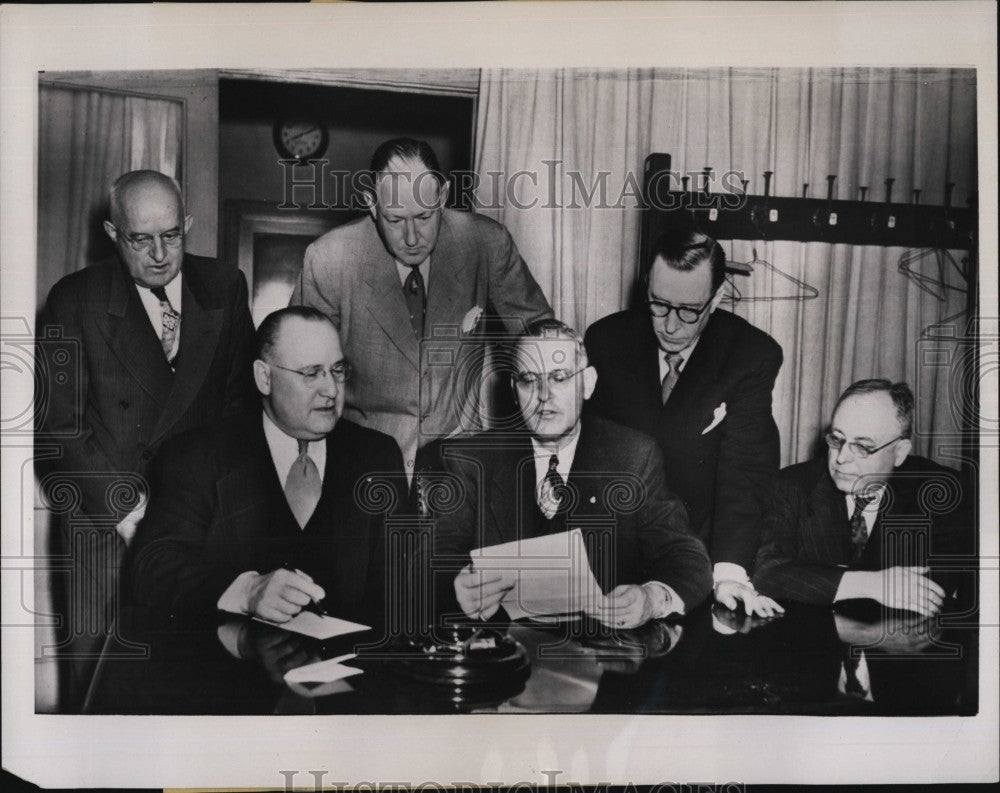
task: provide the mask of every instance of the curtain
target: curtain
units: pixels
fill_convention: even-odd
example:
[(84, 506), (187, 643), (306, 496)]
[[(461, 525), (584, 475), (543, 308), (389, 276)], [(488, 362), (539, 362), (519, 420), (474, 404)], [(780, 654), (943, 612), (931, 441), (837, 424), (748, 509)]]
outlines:
[(61, 277), (107, 256), (112, 250), (100, 224), (107, 216), (107, 192), (112, 182), (120, 175), (133, 169), (148, 168), (180, 179), (182, 160), (183, 104), (175, 100), (148, 98), (100, 90), (40, 85), (38, 154), (39, 158), (38, 209), (37, 304), (42, 305), (49, 290)]
[[(918, 188), (921, 203), (944, 204), (946, 182), (954, 182), (953, 204), (961, 207), (976, 190), (975, 72), (967, 69), (750, 69), (490, 70), (482, 74), (477, 135), (478, 208), (507, 225), (559, 317), (582, 332), (592, 322), (627, 305), (638, 270), (640, 216), (635, 195), (641, 188), (643, 159), (651, 152), (670, 153), (672, 171), (691, 174), (693, 190), (704, 167), (712, 167), (715, 179), (734, 171), (749, 182), (748, 193), (763, 194), (763, 172), (772, 170), (771, 195), (826, 197), (827, 175), (836, 175), (834, 199), (858, 199), (864, 186), (869, 200), (884, 200), (886, 178), (894, 178), (893, 201), (907, 203)], [(741, 299), (723, 304), (770, 334), (783, 346), (785, 360), (775, 388), (775, 415), (782, 437), (782, 465), (812, 457), (837, 395), (853, 381), (871, 376), (908, 381), (917, 393), (916, 451), (956, 465), (948, 450), (931, 439), (953, 438), (957, 453), (962, 393), (954, 365), (962, 342), (946, 337), (965, 334), (966, 283), (959, 271), (968, 252), (924, 253), (912, 267), (924, 276), (942, 276), (950, 286), (929, 291), (898, 270), (903, 249), (815, 243), (723, 241), (728, 257), (737, 261), (765, 260), (750, 276), (731, 276)], [(802, 299), (805, 290), (788, 276), (819, 291), (816, 299)], [(519, 173), (535, 174), (514, 179), (516, 190), (496, 188)], [(607, 173), (604, 200), (597, 189)]]

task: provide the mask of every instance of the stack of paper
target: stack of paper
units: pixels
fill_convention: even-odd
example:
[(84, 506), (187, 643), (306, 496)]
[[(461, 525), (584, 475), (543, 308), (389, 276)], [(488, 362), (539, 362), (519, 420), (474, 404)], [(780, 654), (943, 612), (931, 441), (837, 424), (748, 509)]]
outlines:
[(473, 570), (500, 571), (503, 581), (512, 586), (501, 602), (511, 619), (544, 617), (548, 615), (568, 615), (580, 612), (591, 612), (606, 606), (606, 599), (591, 570), (581, 531), (573, 528), (571, 531), (475, 549), (470, 553)]

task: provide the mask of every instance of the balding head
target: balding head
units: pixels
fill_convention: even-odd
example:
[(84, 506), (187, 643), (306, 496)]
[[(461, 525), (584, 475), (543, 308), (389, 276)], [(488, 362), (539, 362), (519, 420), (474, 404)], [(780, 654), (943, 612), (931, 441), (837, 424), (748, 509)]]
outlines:
[(109, 193), (110, 219), (104, 223), (105, 231), (115, 243), (120, 258), (134, 281), (140, 286), (151, 288), (164, 286), (175, 278), (183, 261), (184, 236), (191, 224), (191, 216), (185, 216), (180, 188), (173, 179), (155, 171), (139, 170), (126, 173), (114, 182)]

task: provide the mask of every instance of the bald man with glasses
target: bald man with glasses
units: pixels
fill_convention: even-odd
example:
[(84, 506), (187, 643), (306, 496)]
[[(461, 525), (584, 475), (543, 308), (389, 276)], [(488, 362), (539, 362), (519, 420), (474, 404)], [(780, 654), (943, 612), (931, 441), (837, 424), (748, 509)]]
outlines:
[(953, 564), (972, 550), (974, 533), (968, 506), (973, 500), (958, 472), (911, 453), (914, 397), (906, 383), (893, 383), (882, 378), (856, 381), (840, 396), (824, 436), (828, 449), (825, 457), (784, 468), (775, 480), (765, 515), (754, 580), (758, 591), (779, 600), (828, 605), (851, 600), (874, 600), (889, 608), (931, 615), (941, 612), (960, 581), (953, 572), (934, 568), (942, 562)]
[[(109, 193), (109, 216), (103, 225), (117, 252), (112, 258), (67, 275), (52, 288), (39, 319), (41, 374), (48, 375), (37, 398), (38, 445), (56, 449), (53, 455), (38, 462), (42, 496), (60, 516), (53, 552), (72, 561), (56, 603), (63, 619), (60, 650), (70, 663), (60, 691), (68, 710), (77, 707), (114, 614), (119, 562), (144, 513), (148, 491), (146, 476), (153, 456), (167, 438), (241, 412), (256, 402), (251, 373), (253, 331), (244, 276), (234, 267), (185, 252), (185, 239), (194, 219), (186, 213), (180, 187), (173, 179), (152, 170), (129, 171), (114, 182)], [(46, 358), (48, 349), (56, 350), (51, 361)]]

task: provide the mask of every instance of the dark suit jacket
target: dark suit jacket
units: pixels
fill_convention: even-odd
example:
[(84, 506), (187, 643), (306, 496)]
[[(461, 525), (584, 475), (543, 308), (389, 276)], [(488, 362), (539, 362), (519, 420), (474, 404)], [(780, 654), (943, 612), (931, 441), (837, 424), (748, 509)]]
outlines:
[[(600, 418), (585, 418), (567, 484), (575, 498), (560, 531), (581, 527), (595, 576), (605, 593), (622, 584), (641, 584), (654, 579), (670, 586), (682, 599), (688, 612), (704, 599), (711, 588), (711, 569), (703, 544), (690, 533), (683, 504), (665, 487), (660, 453), (652, 439)], [(538, 528), (529, 515), (535, 511), (535, 472), (533, 451), (528, 437), (491, 432), (445, 443), (443, 452), (446, 469), (457, 478), (458, 508), (445, 510), (436, 522), (433, 544), (435, 565), (441, 570), (436, 587), (440, 601), (438, 611), (459, 612), (452, 584), (456, 572), (468, 562), (468, 552), (475, 548), (537, 536)], [(613, 527), (613, 547), (603, 546), (598, 534), (609, 526)]]
[[(705, 541), (713, 562), (734, 562), (749, 571), (758, 542), (762, 495), (779, 466), (779, 435), (771, 411), (773, 386), (782, 362), (782, 349), (771, 337), (729, 312), (716, 310), (708, 321), (666, 404), (662, 405), (658, 358), (660, 354), (648, 313), (628, 310), (601, 319), (588, 329), (585, 342), (590, 361), (600, 375), (595, 392), (588, 404), (589, 410), (657, 438), (663, 454), (667, 485), (685, 501), (694, 531)], [(723, 402), (726, 418), (706, 432)]]
[(164, 440), (185, 430), (208, 424), (257, 404), (251, 369), (253, 332), (244, 277), (238, 270), (209, 259), (185, 254), (182, 269), (181, 333), (176, 372), (172, 373), (131, 278), (117, 258), (67, 275), (52, 288), (38, 323), (42, 355), (61, 349), (71, 354), (68, 366), (49, 360), (53, 376), (43, 384), (46, 389), (42, 410), (39, 443), (50, 440), (61, 448), (61, 457), (51, 465), (80, 488), (84, 514), (118, 519), (130, 509), (116, 504), (112, 493), (117, 479), (145, 477), (151, 458)]
[(289, 509), (264, 433), (259, 411), (227, 421), (209, 432), (190, 432), (168, 442), (154, 464), (152, 500), (130, 550), (129, 579), (137, 604), (173, 614), (214, 616), (219, 598), (240, 573), (253, 570), (263, 574), (285, 565), (303, 570), (327, 591), (325, 606), (332, 615), (349, 619), (382, 620), (386, 582), (384, 512), (361, 496), (359, 481), (370, 478), (398, 489), (384, 506), (402, 503), (402, 469), (400, 453), (391, 438), (341, 419), (327, 438), (327, 457), (321, 498), (310, 521), (301, 529)]
[(846, 500), (829, 476), (826, 457), (783, 468), (773, 483), (770, 502), (766, 510), (753, 582), (759, 591), (772, 597), (816, 604), (831, 604), (845, 570), (877, 570), (899, 565), (932, 565), (932, 576), (949, 592), (958, 581), (957, 569), (950, 575), (940, 567), (960, 567), (974, 551), (974, 536), (967, 489), (958, 472), (923, 458), (910, 455), (888, 480), (879, 513), (859, 563), (852, 563), (852, 549)]

